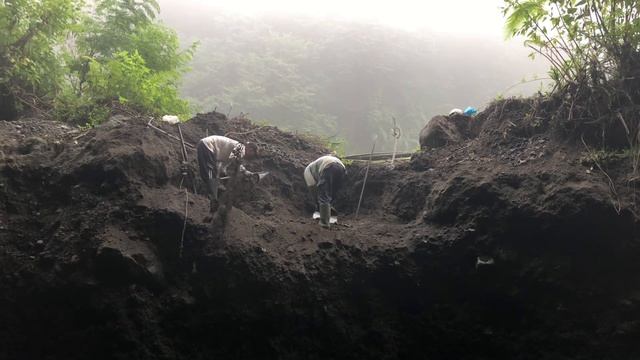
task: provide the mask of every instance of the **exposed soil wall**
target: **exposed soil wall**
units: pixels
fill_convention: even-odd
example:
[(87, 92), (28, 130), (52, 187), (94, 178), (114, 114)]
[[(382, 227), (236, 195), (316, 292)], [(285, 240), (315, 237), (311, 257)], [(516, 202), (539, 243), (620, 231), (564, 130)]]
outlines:
[[(146, 126), (148, 120), (119, 117), (85, 133), (60, 124), (34, 119), (0, 123), (0, 359), (209, 359), (213, 358), (344, 359), (619, 359), (640, 357), (637, 339), (640, 334), (640, 261), (632, 189), (622, 176), (614, 176), (618, 194), (613, 194), (606, 177), (583, 161), (583, 151), (526, 122), (519, 122), (518, 111), (527, 104), (507, 103), (478, 115), (474, 139), (419, 154), (392, 170), (381, 164), (372, 165), (359, 218), (354, 217), (365, 166), (349, 165), (348, 180), (337, 203), (341, 224), (327, 231), (310, 219), (313, 203), (302, 178), (303, 167), (327, 150), (309, 139), (214, 113), (198, 116), (182, 126), (186, 141), (193, 144), (206, 134), (221, 134), (261, 144), (263, 158), (247, 163), (248, 169), (271, 171), (268, 179), (258, 186), (246, 185), (222, 227), (212, 227), (207, 221), (208, 201), (197, 175), (194, 152), (189, 151), (189, 176), (182, 180), (180, 143)], [(628, 164), (624, 160), (611, 165), (610, 174), (623, 174)], [(158, 125), (164, 130), (177, 136), (176, 126)], [(185, 187), (189, 193), (184, 237)]]

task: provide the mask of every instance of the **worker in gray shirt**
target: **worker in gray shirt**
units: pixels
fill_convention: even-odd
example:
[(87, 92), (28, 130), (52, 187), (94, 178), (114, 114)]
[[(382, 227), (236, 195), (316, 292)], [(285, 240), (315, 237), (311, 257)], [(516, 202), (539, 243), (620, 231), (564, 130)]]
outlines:
[(329, 227), (331, 212), (331, 204), (336, 197), (336, 195), (342, 184), (346, 175), (346, 169), (343, 163), (336, 157), (328, 155), (319, 158), (312, 162), (305, 168), (304, 175), (305, 182), (309, 188), (315, 188), (317, 191), (317, 203), (319, 204), (320, 220), (320, 225)]
[(237, 141), (224, 136), (213, 135), (200, 140), (197, 145), (197, 158), (201, 177), (207, 186), (210, 193), (211, 205), (211, 211), (214, 211), (217, 206), (219, 182), (221, 174), (235, 176), (235, 174), (227, 174), (227, 169), (235, 160), (240, 164), (238, 169), (242, 173), (246, 175), (257, 175), (246, 170), (240, 163), (245, 159), (251, 159), (258, 156), (258, 149), (256, 143), (249, 143), (243, 144)]

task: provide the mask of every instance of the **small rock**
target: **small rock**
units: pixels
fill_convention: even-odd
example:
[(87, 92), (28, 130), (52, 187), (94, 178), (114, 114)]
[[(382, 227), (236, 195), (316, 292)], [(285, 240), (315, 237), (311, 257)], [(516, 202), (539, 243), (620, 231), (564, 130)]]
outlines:
[(476, 265), (476, 269), (482, 266), (494, 265), (495, 263), (494, 259), (491, 257), (482, 256), (478, 256), (477, 258)]
[(44, 245), (44, 241), (43, 240), (39, 240), (35, 243), (40, 246)]

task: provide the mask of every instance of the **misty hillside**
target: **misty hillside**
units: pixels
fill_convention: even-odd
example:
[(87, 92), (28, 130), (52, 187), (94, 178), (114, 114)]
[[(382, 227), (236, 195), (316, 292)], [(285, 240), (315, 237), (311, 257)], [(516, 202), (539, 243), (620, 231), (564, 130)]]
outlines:
[(545, 77), (546, 65), (542, 62), (532, 62), (527, 56), (528, 51), (518, 43), (509, 45), (500, 41), (455, 37), (449, 34), (423, 35), (372, 25), (323, 21), (304, 18), (239, 18), (204, 10), (167, 4), (162, 15), (167, 24), (176, 29), (184, 42), (198, 41), (200, 45), (183, 84), (183, 94), (196, 105), (198, 111), (217, 110), (232, 116), (247, 112), (252, 119), (291, 130), (306, 131), (345, 140), (348, 152), (363, 152), (369, 150), (374, 136), (378, 136), (377, 149), (391, 150), (390, 127), (394, 115), (404, 133), (398, 149), (411, 150), (417, 148), (417, 134), (426, 121), (435, 115), (448, 112), (452, 107), (481, 106), (498, 95), (531, 94), (540, 88), (538, 83), (524, 84), (504, 92), (525, 77), (532, 78), (534, 73)]
[[(93, 360), (328, 360), (629, 360), (640, 359), (640, 208), (640, 1), (475, 0), (440, 2), (387, 1), (384, 10), (429, 15), (438, 35), (419, 35), (371, 25), (291, 19), (230, 18), (212, 7), (243, 5), (247, 15), (260, 6), (291, 12), (296, 4), (316, 4), (332, 11), (373, 9), (382, 2), (327, 0), (321, 2), (236, 0), (94, 0), (0, 0), (0, 210), (0, 359)], [(531, 49), (549, 62), (550, 91), (521, 97), (511, 95), (536, 91), (533, 83), (512, 87), (533, 71), (544, 74), (544, 64), (529, 62), (526, 49), (498, 43), (501, 20), (508, 35), (525, 37)], [(375, 135), (376, 151), (391, 150), (391, 118), (404, 129), (400, 150), (416, 150), (395, 158), (386, 154), (342, 157), (344, 140), (349, 153), (368, 151)], [(465, 14), (458, 30), (478, 29), (474, 40), (446, 33), (444, 20)], [(460, 114), (435, 115), (472, 104), (480, 110), (474, 117)], [(490, 19), (491, 6), (502, 2), (504, 19)], [(196, 116), (184, 95), (201, 107)]]

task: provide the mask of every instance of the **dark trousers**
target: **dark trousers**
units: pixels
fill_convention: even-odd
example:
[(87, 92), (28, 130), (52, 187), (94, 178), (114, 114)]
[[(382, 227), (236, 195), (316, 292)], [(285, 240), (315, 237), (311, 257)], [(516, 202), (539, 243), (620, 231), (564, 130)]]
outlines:
[(200, 175), (205, 184), (209, 184), (209, 180), (217, 178), (217, 165), (216, 154), (208, 149), (202, 140), (197, 143), (197, 158), (199, 169)]
[(333, 163), (325, 167), (321, 173), (317, 186), (318, 194), (318, 204), (331, 204), (333, 200), (335, 200), (337, 193), (341, 187), (345, 177), (345, 170), (339, 163)]

